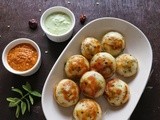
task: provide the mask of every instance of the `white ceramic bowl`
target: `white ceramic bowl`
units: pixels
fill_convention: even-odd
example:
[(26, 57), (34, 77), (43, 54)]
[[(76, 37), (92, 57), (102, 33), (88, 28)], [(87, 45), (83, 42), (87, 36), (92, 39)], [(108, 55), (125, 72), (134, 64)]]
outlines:
[[(46, 10), (42, 15), (40, 20), (40, 24), (42, 29), (45, 33), (47, 37), (51, 40), (55, 42), (62, 42), (68, 40), (71, 36), (73, 32), (73, 29), (75, 25), (75, 17), (73, 13), (67, 8), (60, 6), (54, 6), (56, 7), (52, 7)], [(69, 30), (65, 33), (61, 35), (56, 35), (49, 32), (46, 28), (44, 22), (49, 15), (53, 13), (54, 13), (57, 12), (61, 12), (66, 14), (71, 18), (72, 24)]]
[[(7, 45), (4, 49), (3, 53), (2, 54), (2, 61), (5, 68), (10, 72), (14, 74), (20, 75), (23, 76), (28, 76), (33, 74), (40, 68), (41, 62), (41, 52), (39, 46), (33, 41), (27, 38), (21, 38), (14, 40)], [(20, 44), (23, 43), (28, 43), (30, 44), (37, 50), (38, 54), (38, 58), (36, 63), (31, 69), (24, 71), (19, 71), (15, 70), (12, 68), (10, 66), (7, 61), (7, 55), (10, 50), (14, 47), (19, 44)]]

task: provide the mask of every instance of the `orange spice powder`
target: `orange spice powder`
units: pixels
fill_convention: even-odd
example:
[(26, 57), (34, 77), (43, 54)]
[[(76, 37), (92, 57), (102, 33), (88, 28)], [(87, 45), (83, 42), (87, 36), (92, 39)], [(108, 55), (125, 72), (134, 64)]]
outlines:
[(15, 46), (15, 47), (10, 50), (7, 56), (7, 59), (8, 63), (14, 70), (23, 71), (29, 70), (31, 68), (36, 64), (38, 58), (38, 54), (36, 50), (31, 44), (27, 43), (22, 43)]

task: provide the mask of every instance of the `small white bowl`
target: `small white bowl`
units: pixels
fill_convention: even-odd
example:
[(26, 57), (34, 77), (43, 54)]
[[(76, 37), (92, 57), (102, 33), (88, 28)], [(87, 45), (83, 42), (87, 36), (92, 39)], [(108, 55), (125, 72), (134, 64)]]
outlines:
[[(52, 7), (46, 10), (42, 15), (40, 20), (40, 24), (42, 29), (45, 33), (47, 37), (51, 40), (55, 42), (62, 42), (68, 40), (71, 36), (73, 32), (73, 29), (75, 25), (75, 17), (72, 11), (65, 7), (59, 6), (54, 6), (56, 7)], [(67, 14), (71, 19), (72, 25), (68, 31), (65, 31), (67, 32), (61, 35), (56, 35), (49, 32), (46, 28), (44, 23), (46, 19), (50, 14), (54, 13), (57, 12), (61, 12)]]
[[(2, 54), (2, 61), (4, 66), (9, 72), (22, 76), (29, 76), (33, 74), (40, 68), (41, 62), (41, 52), (39, 46), (33, 41), (27, 38), (21, 38), (14, 40), (7, 45), (4, 49), (3, 53)], [(36, 50), (38, 53), (38, 58), (36, 63), (31, 69), (24, 71), (19, 71), (15, 70), (12, 68), (10, 66), (7, 61), (7, 55), (10, 50), (14, 47), (19, 44), (20, 44), (23, 43), (28, 43), (32, 45)]]

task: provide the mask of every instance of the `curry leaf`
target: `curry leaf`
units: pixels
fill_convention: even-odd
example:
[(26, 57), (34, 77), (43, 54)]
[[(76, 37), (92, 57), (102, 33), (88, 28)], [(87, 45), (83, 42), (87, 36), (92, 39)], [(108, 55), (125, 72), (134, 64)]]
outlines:
[(16, 112), (15, 116), (17, 117), (15, 118), (18, 118), (20, 113), (20, 107), (21, 106), (17, 105)]
[(32, 91), (31, 93), (32, 95), (37, 97), (41, 97), (41, 94), (40, 93), (36, 91)]
[(27, 81), (25, 85), (22, 85), (23, 89), (30, 93), (32, 92), (31, 87), (31, 86)]
[(12, 88), (12, 91), (19, 93), (22, 97), (23, 95), (23, 94), (21, 90), (17, 88)]
[(9, 107), (13, 107), (17, 106), (17, 103), (15, 102), (10, 102), (9, 105)]
[(18, 98), (13, 98), (16, 100), (14, 102), (10, 102), (9, 105), (9, 107), (14, 107), (18, 105), (21, 100)]
[(7, 97), (9, 98), (6, 98), (7, 101), (11, 102), (15, 102), (19, 99), (17, 98)]
[(32, 105), (34, 104), (34, 101), (31, 95), (29, 95), (29, 98)]
[(34, 104), (34, 100), (32, 96), (39, 97), (41, 97), (41, 94), (38, 92), (33, 90), (32, 92), (31, 86), (27, 81), (25, 85), (22, 85), (22, 87), (27, 93), (24, 94), (20, 89), (12, 87), (12, 88), (11, 90), (15, 92), (20, 94), (21, 96), (20, 98), (16, 97), (9, 97), (5, 99), (9, 102), (9, 107), (16, 107), (16, 111), (15, 115), (17, 119), (18, 118), (20, 114), (20, 110), (23, 116), (24, 114), (25, 113), (27, 108), (28, 108), (29, 113), (30, 111), (31, 103), (32, 105)]
[(25, 98), (25, 99), (27, 103), (27, 107), (29, 112), (30, 112), (30, 104), (29, 100)]
[(22, 115), (25, 113), (26, 109), (26, 103), (22, 101), (21, 102), (21, 109)]

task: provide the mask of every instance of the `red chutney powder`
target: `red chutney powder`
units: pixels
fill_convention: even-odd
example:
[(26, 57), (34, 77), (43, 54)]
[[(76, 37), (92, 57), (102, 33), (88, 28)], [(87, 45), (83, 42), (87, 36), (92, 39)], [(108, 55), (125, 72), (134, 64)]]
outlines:
[(10, 50), (7, 56), (7, 61), (11, 68), (13, 68), (15, 70), (20, 71), (24, 71), (28, 70), (33, 67), (36, 63), (38, 58), (38, 54), (36, 50), (31, 44), (27, 43), (22, 43), (15, 46), (15, 47)]

